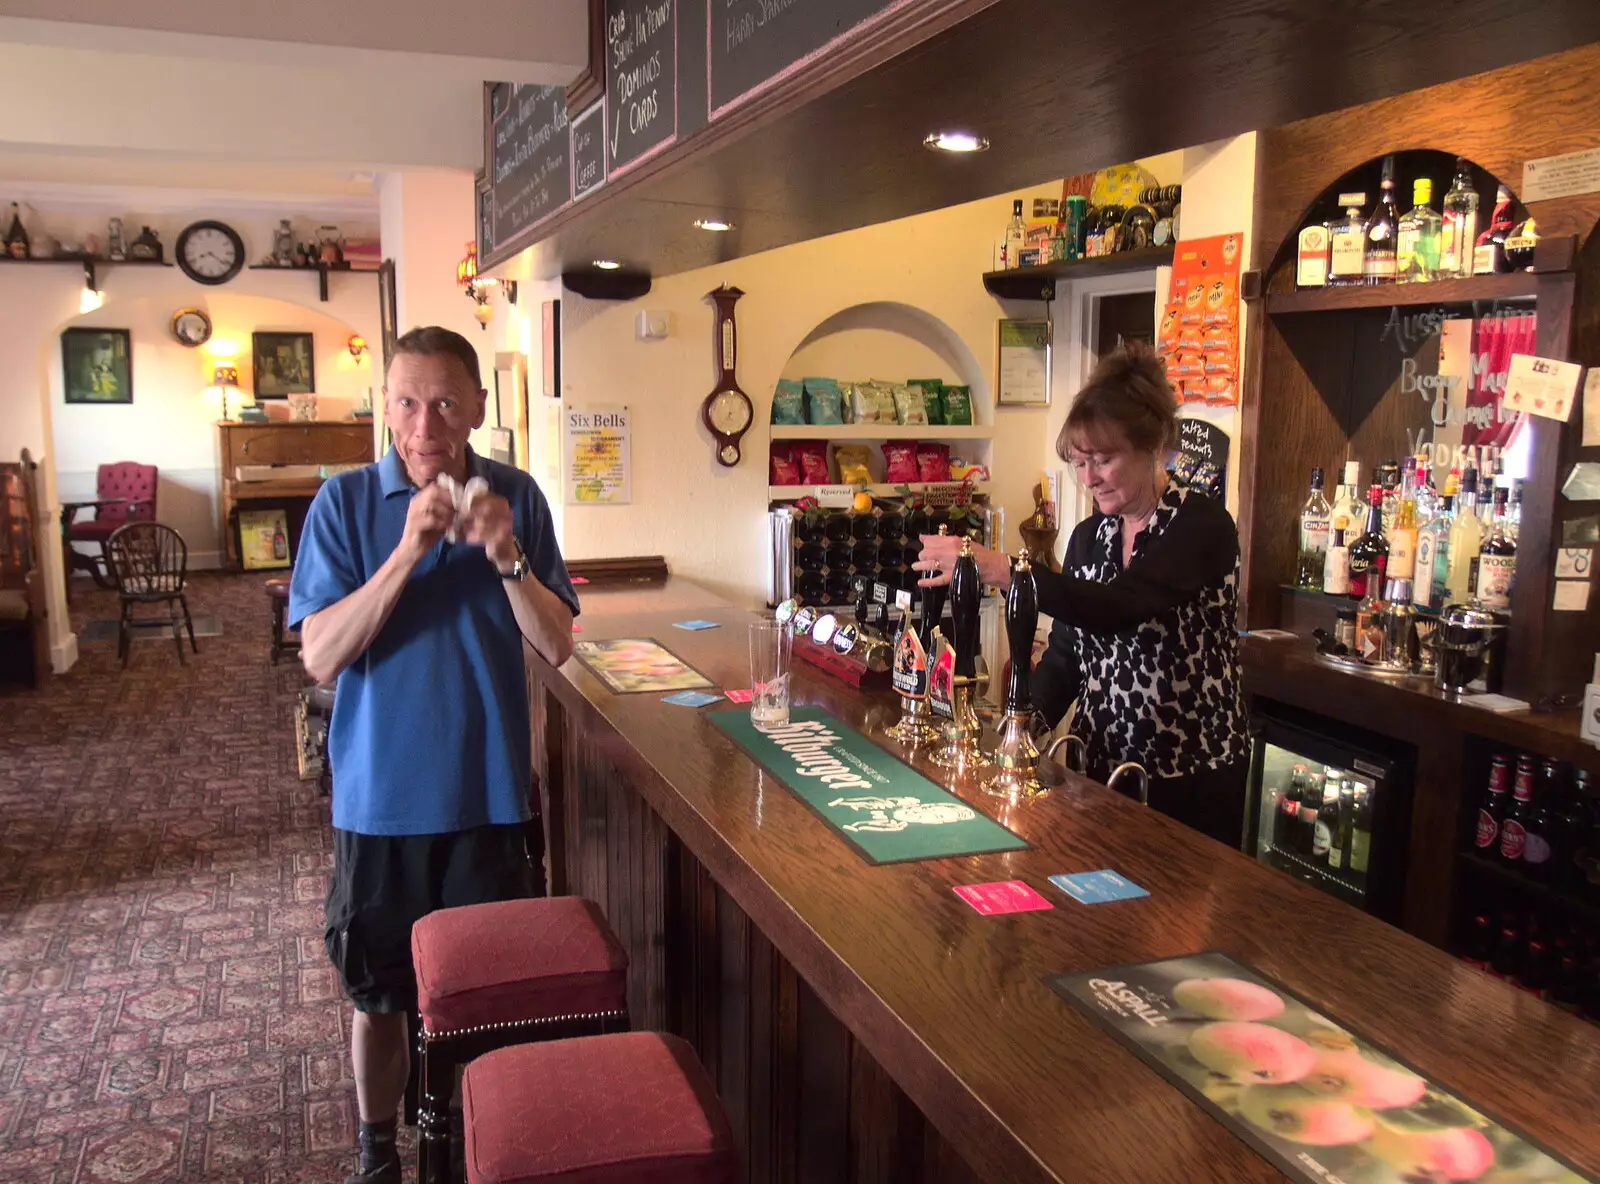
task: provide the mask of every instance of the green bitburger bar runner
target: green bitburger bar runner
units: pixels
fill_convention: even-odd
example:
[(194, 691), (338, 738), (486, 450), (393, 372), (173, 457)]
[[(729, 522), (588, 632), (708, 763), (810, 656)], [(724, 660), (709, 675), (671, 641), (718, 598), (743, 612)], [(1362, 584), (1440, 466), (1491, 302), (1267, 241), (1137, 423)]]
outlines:
[(709, 719), (841, 835), (871, 864), (955, 857), (1028, 848), (1031, 844), (972, 808), (820, 708), (792, 709), (789, 723), (763, 730), (753, 726), (747, 710), (735, 709), (707, 713)]

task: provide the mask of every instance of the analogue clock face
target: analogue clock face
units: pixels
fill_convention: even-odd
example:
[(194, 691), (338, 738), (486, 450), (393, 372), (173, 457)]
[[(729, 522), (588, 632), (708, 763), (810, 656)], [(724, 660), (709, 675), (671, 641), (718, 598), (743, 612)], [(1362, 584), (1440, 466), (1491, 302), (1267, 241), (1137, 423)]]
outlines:
[(724, 464), (731, 466), (737, 463), (740, 454), (737, 446), (730, 444), (722, 447), (719, 454)]
[(747, 399), (736, 391), (721, 391), (713, 397), (709, 410), (709, 420), (716, 430), (725, 435), (732, 436), (742, 433), (748, 428), (752, 418), (752, 411)]
[(229, 278), (238, 271), (242, 261), (239, 240), (219, 225), (201, 224), (186, 231), (181, 244), (181, 259), (185, 271), (201, 282), (219, 283)]

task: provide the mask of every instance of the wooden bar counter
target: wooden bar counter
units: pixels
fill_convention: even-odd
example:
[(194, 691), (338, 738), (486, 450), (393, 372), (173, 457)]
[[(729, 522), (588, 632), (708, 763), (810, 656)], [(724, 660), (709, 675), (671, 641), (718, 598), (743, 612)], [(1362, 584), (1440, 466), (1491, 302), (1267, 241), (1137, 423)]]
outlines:
[[(968, 782), (950, 788), (1035, 844), (1029, 851), (872, 867), (695, 710), (663, 703), (659, 694), (614, 695), (575, 660), (558, 670), (532, 658), (533, 716), (554, 890), (597, 899), (631, 953), (630, 1001), (635, 1027), (674, 1030), (696, 1045), (730, 1113), (752, 1181), (1255, 1181), (1281, 1178), (1272, 1166), (1040, 981), (1047, 975), (1221, 948), (1397, 1053), (1447, 1087), (1568, 1157), (1587, 1173), (1600, 1174), (1600, 1030), (1089, 781), (1073, 777), (1042, 800), (1012, 809)], [(657, 584), (583, 587), (582, 640), (652, 636), (726, 689), (748, 684), (746, 613), (679, 579)], [(882, 730), (896, 719), (896, 706), (801, 669), (794, 701), (821, 706), (898, 754)], [(1053, 910), (985, 918), (951, 893), (954, 885), (1021, 878), (1052, 901)], [(1110, 867), (1150, 890), (1149, 898), (1082, 907), (1048, 884), (1049, 874)], [(693, 615), (725, 627), (690, 633), (671, 625)], [(919, 755), (910, 762), (938, 782), (942, 774)]]

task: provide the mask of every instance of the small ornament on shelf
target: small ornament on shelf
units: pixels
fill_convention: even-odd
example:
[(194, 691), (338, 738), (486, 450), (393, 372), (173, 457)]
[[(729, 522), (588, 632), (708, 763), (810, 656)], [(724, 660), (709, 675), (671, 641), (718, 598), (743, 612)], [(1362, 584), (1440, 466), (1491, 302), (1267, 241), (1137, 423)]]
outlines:
[(121, 218), (113, 216), (108, 220), (107, 235), (107, 257), (110, 261), (117, 262), (124, 261), (126, 257), (126, 247), (123, 222)]
[(1047, 479), (1035, 485), (1032, 492), (1035, 505), (1034, 513), (1018, 526), (1033, 565), (1055, 570), (1054, 547), (1058, 532), (1055, 503), (1049, 497), (1049, 486)]

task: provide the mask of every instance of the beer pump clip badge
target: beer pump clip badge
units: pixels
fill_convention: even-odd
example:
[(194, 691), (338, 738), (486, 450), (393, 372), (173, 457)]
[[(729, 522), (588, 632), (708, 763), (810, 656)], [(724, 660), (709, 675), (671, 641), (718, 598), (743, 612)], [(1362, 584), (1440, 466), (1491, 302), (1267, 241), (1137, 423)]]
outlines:
[(937, 627), (934, 631), (935, 645), (927, 682), (927, 695), (930, 708), (935, 715), (948, 719), (954, 717), (954, 687), (956, 656), (955, 648), (944, 639)]
[(905, 611), (902, 630), (896, 644), (892, 676), (892, 684), (896, 692), (903, 698), (921, 701), (926, 699), (928, 691), (928, 668), (927, 655), (915, 631), (910, 626), (909, 595), (902, 593), (905, 602), (902, 606)]

